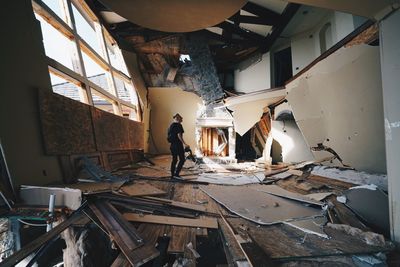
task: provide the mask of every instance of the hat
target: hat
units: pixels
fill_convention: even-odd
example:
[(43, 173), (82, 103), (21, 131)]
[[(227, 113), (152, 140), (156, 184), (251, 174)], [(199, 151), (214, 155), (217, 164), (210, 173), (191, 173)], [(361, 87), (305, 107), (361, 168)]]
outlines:
[(182, 120), (182, 116), (178, 113), (177, 113), (173, 116), (174, 120), (176, 118), (181, 118)]

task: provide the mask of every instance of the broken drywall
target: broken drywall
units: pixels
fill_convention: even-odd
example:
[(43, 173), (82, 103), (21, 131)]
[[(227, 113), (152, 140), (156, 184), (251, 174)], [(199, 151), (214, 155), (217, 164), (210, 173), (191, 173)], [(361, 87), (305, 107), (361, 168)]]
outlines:
[(227, 108), (233, 111), (233, 114), (235, 131), (242, 136), (259, 121), (263, 114), (265, 108), (281, 99), (285, 96), (285, 89), (279, 90), (266, 90), (262, 91), (235, 97), (228, 97), (225, 101)]
[(183, 136), (185, 141), (194, 149), (196, 147), (195, 132), (195, 124), (197, 111), (202, 104), (201, 98), (194, 93), (186, 92), (179, 88), (153, 87), (149, 87), (149, 101), (151, 104), (150, 129), (150, 152), (152, 153), (161, 154), (170, 153), (169, 144), (167, 141), (167, 130), (172, 121), (173, 114), (179, 113), (183, 118), (182, 124), (185, 132)]
[(288, 163), (293, 163), (312, 160), (314, 159), (310, 149), (307, 145), (295, 121), (291, 120), (287, 120), (283, 121), (272, 121), (272, 130), (271, 128), (272, 137), (281, 147), (282, 158), (283, 162)]
[[(382, 173), (386, 171), (385, 158), (383, 119), (382, 94), (379, 55), (379, 48), (365, 45), (360, 45), (349, 48), (341, 48), (330, 56), (318, 63), (286, 86), (288, 94), (287, 98), (292, 108), (295, 119), (307, 142), (310, 147), (317, 147), (320, 142), (333, 149), (342, 158), (344, 163), (360, 170)], [(326, 156), (327, 152), (312, 152), (317, 160)]]

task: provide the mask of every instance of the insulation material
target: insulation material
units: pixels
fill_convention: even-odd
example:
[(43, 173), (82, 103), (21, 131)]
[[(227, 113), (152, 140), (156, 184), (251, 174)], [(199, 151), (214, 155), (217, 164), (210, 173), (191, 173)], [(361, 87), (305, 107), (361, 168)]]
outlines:
[[(167, 130), (172, 121), (173, 114), (179, 113), (183, 118), (182, 124), (185, 132), (183, 135), (184, 141), (193, 148), (196, 147), (195, 134), (195, 129), (196, 113), (201, 104), (201, 98), (193, 93), (186, 92), (178, 88), (159, 88), (153, 87), (149, 89), (149, 100), (152, 105), (150, 126), (150, 147), (151, 153), (163, 154), (170, 153), (170, 145), (167, 141)], [(179, 104), (177, 101), (179, 98)]]
[(315, 166), (311, 172), (312, 175), (327, 177), (332, 179), (339, 180), (359, 185), (363, 185), (374, 184), (379, 188), (386, 191), (388, 190), (388, 180), (387, 175), (383, 174), (374, 174), (361, 171), (355, 171), (357, 170), (339, 168), (323, 166)]
[(219, 203), (238, 216), (262, 225), (269, 225), (283, 222), (292, 221), (297, 219), (314, 217), (322, 215), (322, 209), (305, 206), (298, 202), (290, 200), (258, 191), (246, 186), (216, 186), (211, 185), (207, 186), (200, 186), (201, 190), (203, 191)]
[[(297, 123), (307, 142), (310, 147), (317, 147), (321, 143), (333, 149), (343, 159), (344, 163), (361, 170), (376, 172), (386, 172), (385, 159), (383, 115), (379, 52), (379, 48), (363, 45), (347, 48), (342, 48), (318, 63), (290, 83), (286, 85), (287, 97)], [(323, 151), (313, 153), (317, 160), (330, 154)]]
[(67, 207), (72, 210), (76, 210), (80, 207), (82, 199), (81, 194), (82, 196), (81, 190), (77, 189), (65, 188), (47, 187), (31, 186), (25, 185), (21, 185), (20, 193), (20, 197), (25, 204), (31, 205), (48, 206), (49, 204), (49, 198), (51, 194), (56, 194), (55, 206), (62, 207)]
[(238, 134), (242, 136), (259, 121), (263, 114), (265, 109), (270, 105), (277, 102), (285, 96), (285, 90), (281, 90), (269, 91), (264, 91), (260, 93), (254, 93), (236, 97), (231, 97), (226, 99), (226, 104), (227, 108), (233, 111), (234, 124), (235, 130)]

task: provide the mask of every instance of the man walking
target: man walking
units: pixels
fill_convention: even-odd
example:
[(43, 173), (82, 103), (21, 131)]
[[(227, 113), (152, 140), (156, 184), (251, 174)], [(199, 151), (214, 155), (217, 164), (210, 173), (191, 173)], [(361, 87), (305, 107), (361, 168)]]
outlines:
[[(172, 156), (171, 169), (171, 177), (177, 179), (182, 179), (179, 174), (183, 166), (185, 161), (185, 157), (184, 153), (185, 149), (189, 147), (184, 141), (183, 136), (184, 130), (181, 123), (182, 123), (183, 119), (181, 115), (177, 113), (173, 117), (173, 121), (168, 130), (168, 141), (171, 143), (170, 148)], [(177, 161), (179, 157), (179, 162)]]

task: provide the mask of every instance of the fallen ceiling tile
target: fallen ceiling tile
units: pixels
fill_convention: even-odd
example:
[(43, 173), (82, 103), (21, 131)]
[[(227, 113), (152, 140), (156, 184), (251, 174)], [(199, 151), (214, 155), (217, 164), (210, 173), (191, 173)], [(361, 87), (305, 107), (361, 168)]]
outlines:
[(268, 225), (302, 218), (313, 217), (322, 215), (322, 209), (305, 206), (298, 202), (251, 189), (255, 187), (239, 186), (225, 186), (209, 185), (207, 186), (202, 186), (199, 188), (212, 198), (232, 212), (244, 218), (259, 224)]

